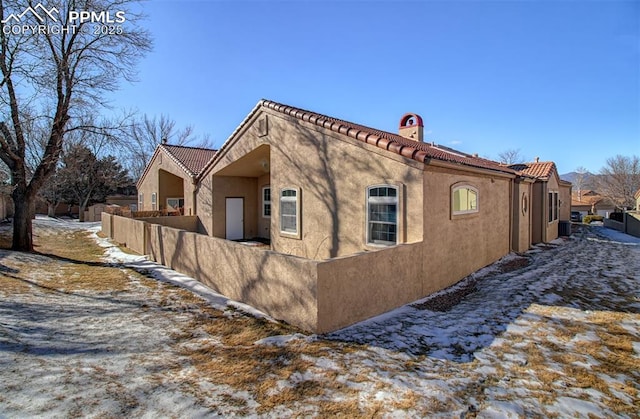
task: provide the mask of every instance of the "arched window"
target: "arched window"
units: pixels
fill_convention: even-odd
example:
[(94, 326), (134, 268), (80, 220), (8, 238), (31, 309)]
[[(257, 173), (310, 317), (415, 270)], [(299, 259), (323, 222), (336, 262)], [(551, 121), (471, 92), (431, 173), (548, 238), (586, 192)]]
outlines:
[(372, 186), (367, 188), (367, 243), (371, 244), (386, 245), (395, 245), (398, 240), (398, 187), (389, 185), (383, 185), (379, 186)]
[(455, 215), (473, 213), (478, 212), (478, 189), (470, 185), (456, 185), (452, 190), (452, 213)]

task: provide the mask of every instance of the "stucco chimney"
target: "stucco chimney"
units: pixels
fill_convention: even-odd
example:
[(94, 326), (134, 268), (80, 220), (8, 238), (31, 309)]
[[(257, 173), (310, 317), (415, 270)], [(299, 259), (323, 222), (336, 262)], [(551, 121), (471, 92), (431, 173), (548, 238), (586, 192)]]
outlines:
[(424, 128), (423, 121), (421, 117), (417, 114), (407, 113), (401, 118), (399, 126), (399, 135), (406, 138), (411, 139), (415, 141), (423, 142), (424, 140), (423, 136)]

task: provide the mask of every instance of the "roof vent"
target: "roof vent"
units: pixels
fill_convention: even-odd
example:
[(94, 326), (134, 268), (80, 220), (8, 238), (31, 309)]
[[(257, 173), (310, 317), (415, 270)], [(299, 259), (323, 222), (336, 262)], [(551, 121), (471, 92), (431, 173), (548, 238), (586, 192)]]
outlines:
[(535, 157), (535, 162), (538, 163), (539, 163), (539, 157)]
[(399, 135), (406, 138), (416, 141), (423, 142), (423, 135), (424, 127), (422, 118), (418, 114), (408, 113), (401, 118), (399, 126)]

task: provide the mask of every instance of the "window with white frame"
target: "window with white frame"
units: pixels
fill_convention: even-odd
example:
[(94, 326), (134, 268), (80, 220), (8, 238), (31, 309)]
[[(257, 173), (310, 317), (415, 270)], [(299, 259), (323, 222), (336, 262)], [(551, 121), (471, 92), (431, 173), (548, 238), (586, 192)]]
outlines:
[(143, 209), (144, 199), (144, 195), (145, 194), (141, 193), (139, 194), (138, 209), (140, 211), (144, 210)]
[(298, 189), (286, 188), (281, 190), (280, 199), (280, 231), (283, 233), (295, 235), (299, 234), (299, 210)]
[(157, 210), (157, 195), (156, 193), (152, 193), (151, 195), (151, 199), (152, 209), (153, 211)]
[(469, 185), (461, 185), (453, 188), (452, 193), (452, 213), (455, 215), (473, 213), (478, 212), (478, 189)]
[(367, 187), (367, 243), (371, 244), (386, 245), (395, 245), (398, 240), (398, 188), (390, 185), (384, 185), (380, 186)]
[(266, 186), (262, 188), (262, 217), (267, 218), (271, 217), (271, 191), (270, 186)]
[(559, 208), (559, 195), (557, 191), (553, 191), (548, 193), (548, 222), (550, 223), (554, 221), (558, 220)]

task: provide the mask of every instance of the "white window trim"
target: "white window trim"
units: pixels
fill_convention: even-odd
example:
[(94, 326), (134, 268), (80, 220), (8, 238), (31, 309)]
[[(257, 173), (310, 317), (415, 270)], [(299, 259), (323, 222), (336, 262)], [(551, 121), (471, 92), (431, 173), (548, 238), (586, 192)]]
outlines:
[[(450, 197), (451, 207), (451, 212), (453, 216), (464, 215), (478, 213), (480, 205), (480, 194), (478, 188), (470, 184), (466, 183), (462, 183), (458, 184), (452, 185)], [(454, 206), (454, 195), (456, 191), (461, 189), (468, 189), (474, 191), (476, 195), (476, 207), (475, 209), (455, 211)]]
[(144, 193), (139, 193), (138, 208), (137, 210), (140, 211), (142, 211), (144, 206)]
[(157, 209), (157, 195), (155, 192), (151, 194), (151, 199), (152, 211), (158, 210)]
[[(301, 239), (301, 227), (300, 223), (301, 219), (301, 192), (300, 188), (292, 187), (285, 187), (280, 190), (278, 197), (278, 210), (279, 230), (281, 235), (287, 237)], [(296, 202), (296, 232), (282, 230), (282, 211), (281, 204), (283, 201), (283, 199), (288, 200), (292, 200), (291, 197), (283, 197), (283, 193), (286, 191), (292, 191), (296, 192), (295, 202)], [(273, 206), (272, 211), (273, 213)]]
[[(365, 242), (367, 246), (376, 247), (384, 247), (397, 245), (400, 241), (401, 233), (401, 226), (400, 222), (401, 218), (401, 186), (390, 184), (382, 184), (378, 185), (372, 185), (367, 187), (365, 193)], [(369, 223), (370, 225), (369, 215), (370, 191), (377, 188), (390, 188), (396, 190), (396, 197), (375, 197), (375, 199), (381, 201), (381, 203), (390, 203), (394, 202), (396, 205), (396, 242), (385, 242), (383, 241), (373, 242), (369, 236)]]
[(262, 204), (261, 209), (262, 217), (265, 218), (271, 218), (271, 215), (265, 215), (265, 204), (269, 204), (271, 208), (271, 212), (273, 212), (272, 200), (266, 201), (264, 198), (266, 188), (267, 189), (269, 189), (270, 193), (270, 198), (272, 198), (270, 185), (266, 185), (262, 187), (261, 192), (261, 196)]
[(184, 203), (184, 197), (169, 197), (167, 198), (166, 199), (166, 206), (167, 208), (171, 205), (169, 205), (169, 200), (183, 200), (183, 205)]

